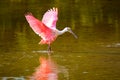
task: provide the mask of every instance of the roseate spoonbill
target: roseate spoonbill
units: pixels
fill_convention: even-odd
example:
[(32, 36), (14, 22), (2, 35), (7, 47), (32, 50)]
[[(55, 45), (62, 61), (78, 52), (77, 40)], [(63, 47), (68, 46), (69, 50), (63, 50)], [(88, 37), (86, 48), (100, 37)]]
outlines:
[(57, 36), (61, 35), (66, 32), (71, 32), (69, 33), (73, 34), (73, 35), (76, 39), (77, 37), (72, 31), (70, 27), (67, 27), (60, 31), (61, 30), (56, 29), (56, 23), (58, 19), (58, 8), (54, 8), (53, 6), (53, 8), (48, 10), (43, 16), (42, 21), (39, 20), (32, 15), (32, 13), (29, 13), (25, 14), (26, 19), (28, 22), (30, 26), (36, 34), (37, 34), (43, 39), (38, 43), (41, 44), (48, 44), (48, 51), (51, 51), (51, 46), (50, 46), (53, 41), (56, 41), (54, 40), (58, 37)]

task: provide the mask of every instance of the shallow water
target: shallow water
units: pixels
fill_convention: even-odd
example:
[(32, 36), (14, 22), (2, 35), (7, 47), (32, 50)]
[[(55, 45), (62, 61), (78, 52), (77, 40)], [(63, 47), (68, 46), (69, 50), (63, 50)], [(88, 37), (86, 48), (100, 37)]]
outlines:
[[(49, 77), (53, 79), (51, 80), (57, 80), (55, 79), (62, 80), (119, 80), (120, 78), (120, 42), (120, 33), (119, 28), (120, 24), (119, 7), (120, 1), (116, 1), (112, 0), (109, 1), (105, 0), (104, 1), (96, 0), (90, 1), (92, 0), (77, 1), (79, 0), (72, 1), (68, 0), (64, 1), (60, 1), (58, 0), (54, 1), (48, 0), (50, 1), (42, 1), (40, 0), (36, 1), (28, 0), (30, 1), (23, 0), (25, 1), (19, 0), (18, 1), (12, 0), (3, 0), (5, 1), (0, 1), (0, 10), (1, 8), (0, 19), (1, 23), (0, 24), (0, 79), (3, 80), (29, 80), (34, 78), (36, 72), (38, 72), (42, 70), (45, 71), (49, 70), (49, 73), (52, 73), (52, 76)], [(58, 37), (56, 41), (52, 44), (52, 54), (48, 57), (47, 50), (47, 45), (40, 45), (38, 44), (40, 40), (39, 36), (36, 35), (29, 26), (26, 20), (25, 19), (24, 14), (29, 11), (33, 13), (37, 18), (41, 19), (46, 10), (52, 7), (54, 6), (59, 8), (59, 19), (57, 23), (57, 28), (61, 30), (62, 29), (66, 26), (68, 26), (72, 28), (72, 29), (78, 37), (78, 39), (75, 39), (71, 34), (67, 33), (63, 35)], [(42, 62), (39, 59), (42, 57), (46, 59), (44, 60), (49, 62), (47, 63), (53, 63), (46, 66), (45, 67), (47, 68), (52, 67), (49, 69), (38, 68), (38, 67), (42, 66)], [(56, 67), (56, 71), (52, 69), (53, 65)], [(54, 79), (53, 72), (54, 73), (56, 73), (54, 75), (56, 75)], [(43, 80), (45, 80), (44, 77)], [(48, 60), (50, 59), (51, 61)], [(47, 75), (49, 74), (44, 74)]]

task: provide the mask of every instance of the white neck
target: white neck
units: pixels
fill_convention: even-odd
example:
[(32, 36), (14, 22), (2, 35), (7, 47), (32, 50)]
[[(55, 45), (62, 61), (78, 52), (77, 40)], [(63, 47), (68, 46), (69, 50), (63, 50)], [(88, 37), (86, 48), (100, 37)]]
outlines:
[(57, 35), (61, 35), (65, 33), (66, 31), (67, 33), (67, 29), (65, 28), (57, 33), (59, 34)]

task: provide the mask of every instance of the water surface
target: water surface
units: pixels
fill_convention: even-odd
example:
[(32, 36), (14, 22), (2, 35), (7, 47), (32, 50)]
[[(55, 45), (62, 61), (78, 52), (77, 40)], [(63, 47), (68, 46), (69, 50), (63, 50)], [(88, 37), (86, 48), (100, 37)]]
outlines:
[(53, 1), (53, 0), (44, 1), (38, 0), (35, 1), (31, 0), (28, 1), (24, 0), (25, 1), (19, 0), (18, 1), (12, 0), (3, 0), (5, 1), (0, 1), (0, 22), (1, 20), (0, 27), (0, 79), (3, 80), (9, 80), (7, 79), (17, 80), (18, 78), (21, 80), (30, 80), (32, 75), (36, 72), (36, 68), (37, 68), (43, 64), (39, 61), (40, 56), (41, 57), (45, 57), (47, 61), (49, 57), (46, 52), (47, 48), (47, 45), (40, 45), (38, 44), (40, 40), (39, 36), (36, 35), (29, 26), (26, 20), (25, 19), (24, 14), (27, 12), (31, 12), (39, 19), (41, 19), (43, 14), (49, 9), (53, 7), (53, 6), (58, 7), (59, 11), (59, 19), (57, 23), (57, 28), (61, 30), (66, 26), (67, 26), (71, 27), (78, 37), (78, 39), (75, 39), (71, 34), (67, 33), (63, 35), (58, 37), (56, 41), (52, 44), (52, 51), (51, 59), (54, 63), (54, 64), (57, 68), (57, 78), (53, 78), (55, 79), (62, 80), (119, 80), (120, 78), (120, 48), (120, 30), (119, 32), (120, 20), (120, 11), (119, 7), (120, 1), (110, 0), (103, 0), (105, 1), (97, 0), (86, 0), (82, 1), (76, 0), (71, 1), (71, 0), (62, 1), (57, 0)]

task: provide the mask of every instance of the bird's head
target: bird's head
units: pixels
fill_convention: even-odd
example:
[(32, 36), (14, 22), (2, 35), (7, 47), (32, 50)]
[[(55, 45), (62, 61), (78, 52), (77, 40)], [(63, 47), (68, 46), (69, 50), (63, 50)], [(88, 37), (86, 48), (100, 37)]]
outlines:
[(66, 27), (65, 30), (65, 31), (70, 33), (77, 39), (78, 38), (75, 34), (71, 29), (70, 27)]

